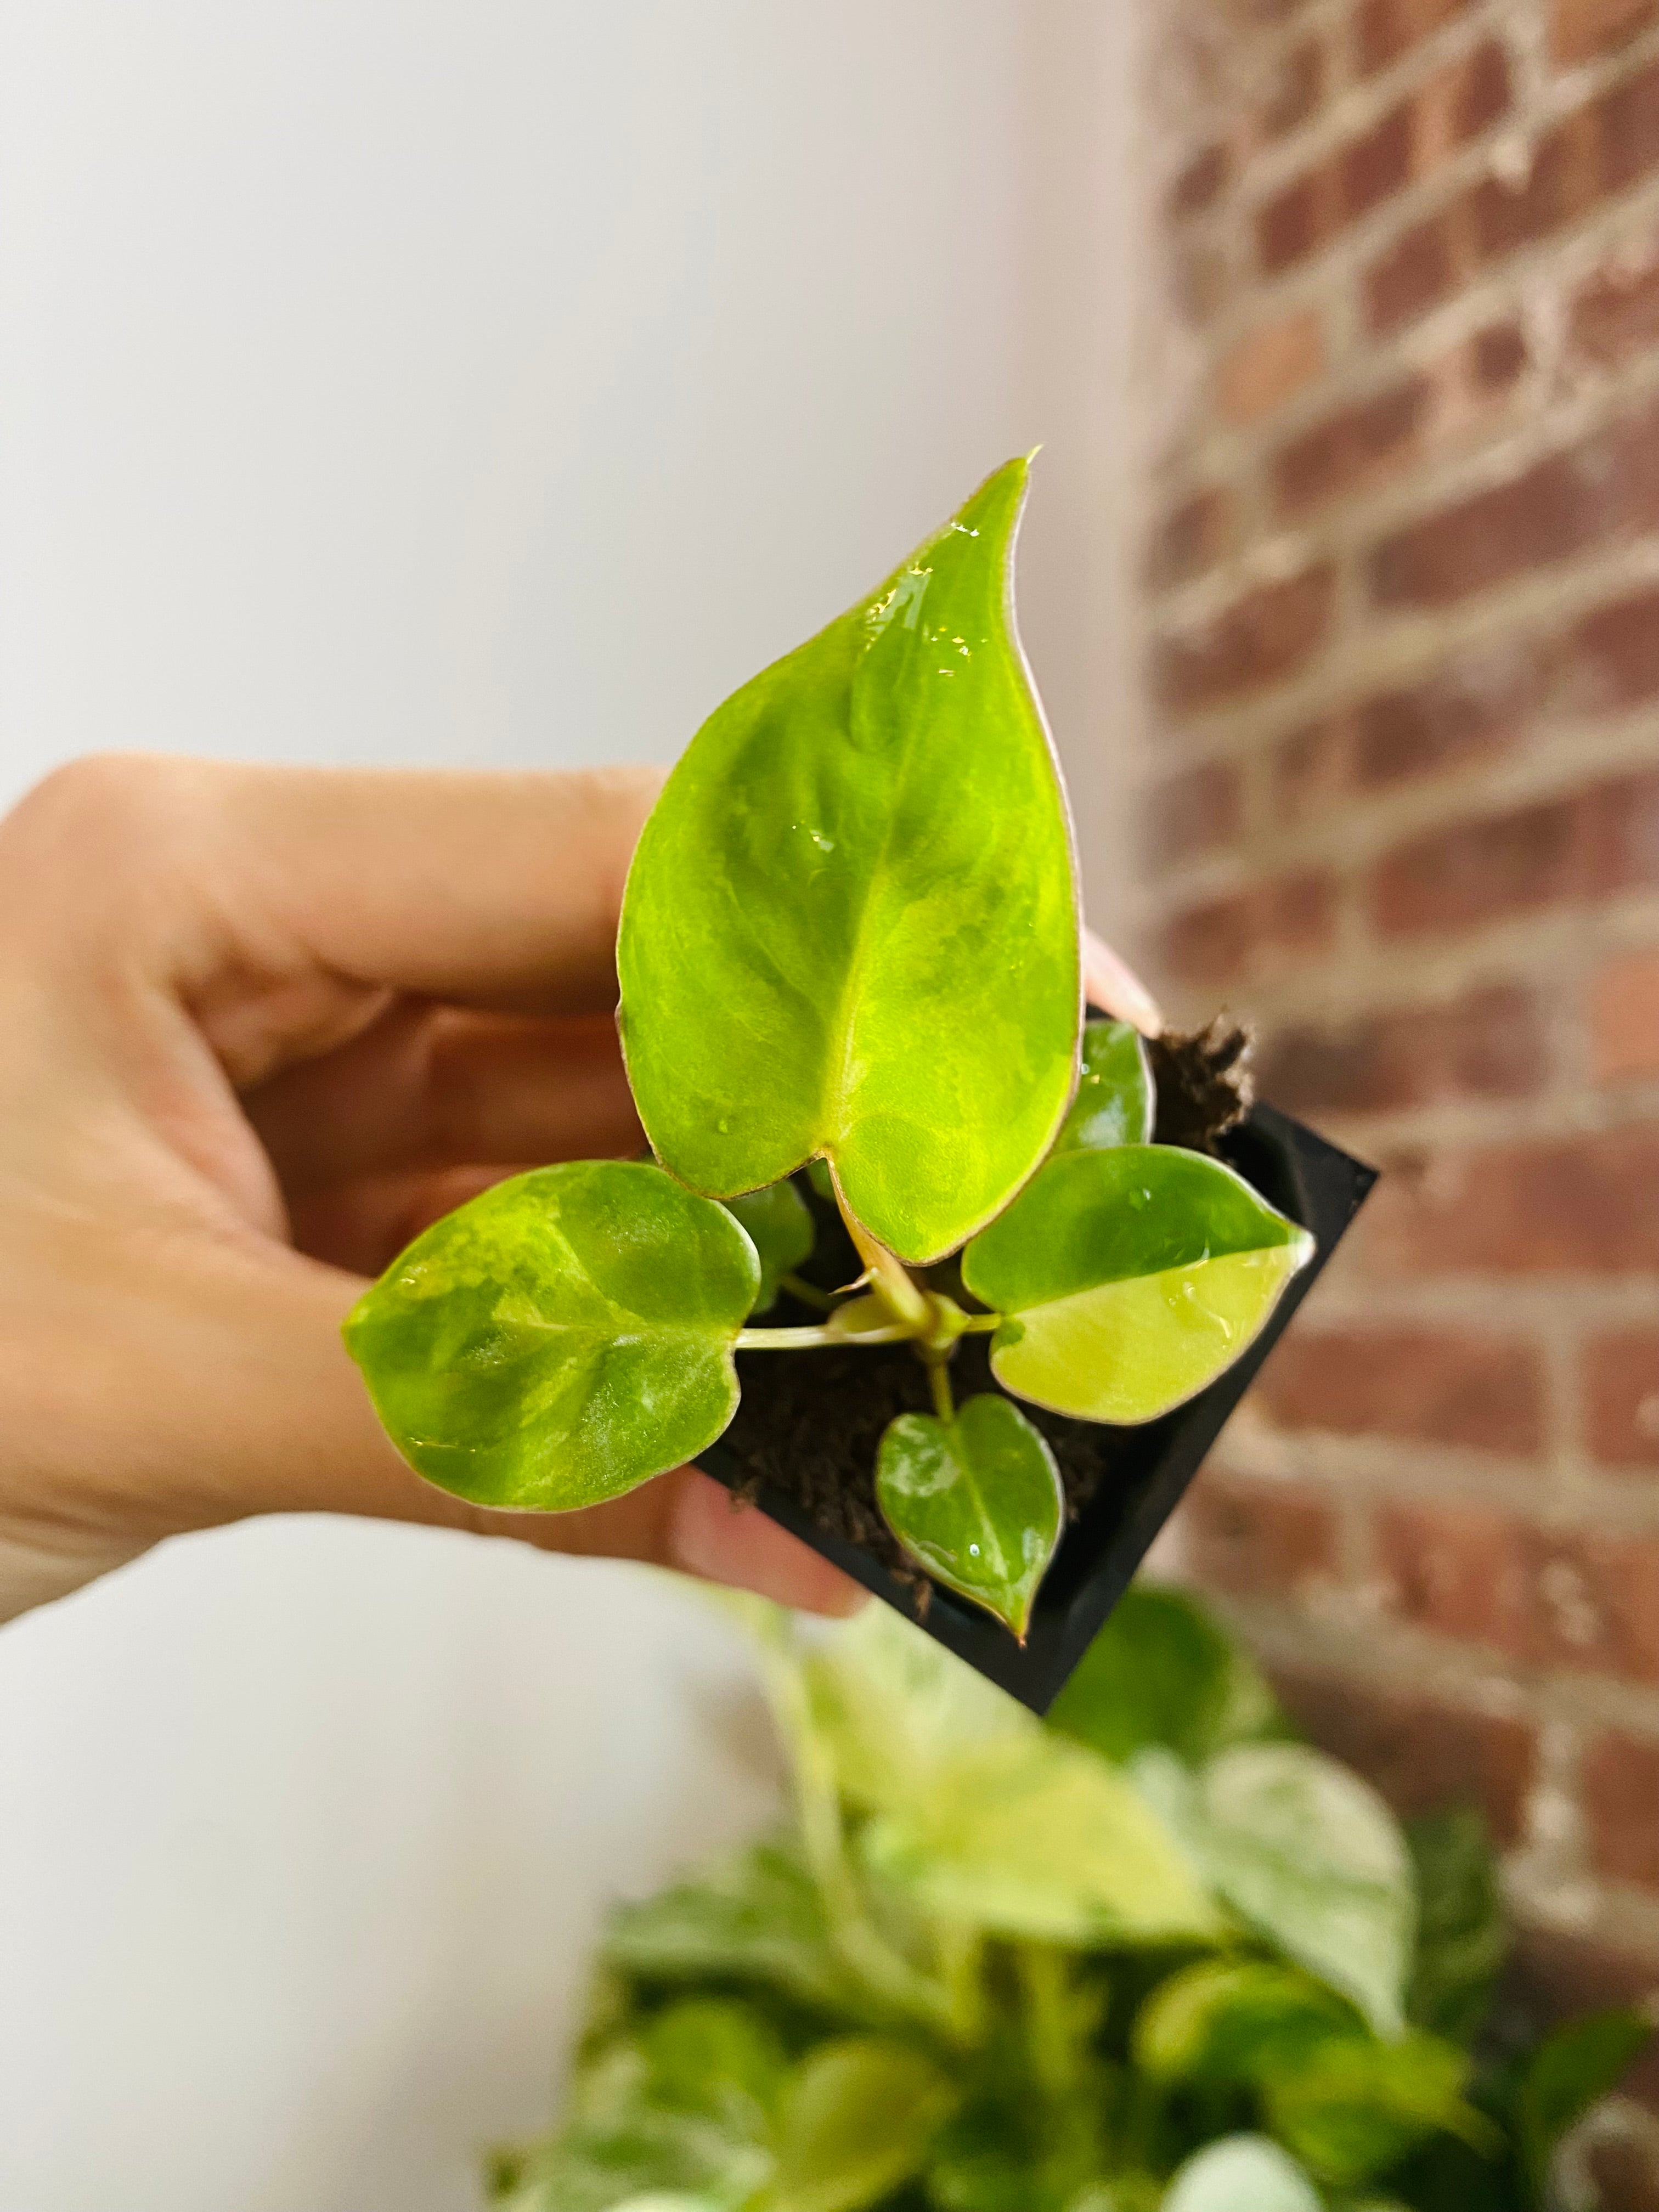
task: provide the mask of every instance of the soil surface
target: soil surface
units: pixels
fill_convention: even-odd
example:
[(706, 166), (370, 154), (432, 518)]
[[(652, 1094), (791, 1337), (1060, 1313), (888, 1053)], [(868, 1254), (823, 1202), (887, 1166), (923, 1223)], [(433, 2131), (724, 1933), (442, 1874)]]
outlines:
[[(874, 1476), (878, 1445), (887, 1424), (900, 1413), (933, 1410), (927, 1371), (908, 1343), (894, 1346), (746, 1352), (738, 1358), (743, 1402), (722, 1443), (739, 1467), (739, 1492), (769, 1486), (791, 1498), (819, 1528), (858, 1545), (925, 1600), (931, 1585), (890, 1532), (877, 1503)], [(1243, 1117), (1250, 1103), (1248, 1036), (1234, 1025), (1219, 1020), (1200, 1033), (1158, 1039), (1151, 1047), (1158, 1103), (1155, 1140), (1213, 1153), (1218, 1138)], [(1021, 1401), (1021, 1410), (1044, 1435), (1055, 1455), (1072, 1519), (1088, 1502), (1123, 1452), (1122, 1431), (1062, 1416)], [(796, 1180), (817, 1222), (817, 1246), (800, 1274), (823, 1289), (839, 1289), (856, 1278), (860, 1266), (834, 1206), (817, 1197), (803, 1175)], [(975, 1334), (958, 1342), (949, 1373), (957, 1402), (977, 1392), (999, 1389), (990, 1373), (988, 1339)], [(768, 1326), (801, 1326), (823, 1317), (785, 1294), (763, 1317)], [(974, 1310), (954, 1262), (927, 1272), (929, 1284)]]

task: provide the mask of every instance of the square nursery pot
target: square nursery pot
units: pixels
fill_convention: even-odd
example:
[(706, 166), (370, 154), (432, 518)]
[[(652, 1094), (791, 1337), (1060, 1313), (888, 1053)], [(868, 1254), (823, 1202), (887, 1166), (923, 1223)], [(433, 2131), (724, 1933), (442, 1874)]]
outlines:
[[(1071, 1509), (1063, 1538), (1040, 1590), (1024, 1646), (988, 1614), (928, 1580), (901, 1553), (875, 1505), (873, 1472), (878, 1439), (895, 1413), (930, 1409), (927, 1374), (908, 1346), (740, 1354), (741, 1407), (730, 1427), (699, 1464), (1037, 1713), (1046, 1711), (1107, 1617), (1375, 1182), (1376, 1172), (1270, 1106), (1258, 1105), (1216, 1143), (1215, 1151), (1274, 1206), (1312, 1233), (1316, 1249), (1249, 1351), (1212, 1385), (1159, 1420), (1131, 1429), (1079, 1422), (1021, 1401), (1021, 1410), (1046, 1434), (1060, 1468)], [(803, 1176), (799, 1182), (819, 1223), (818, 1247), (803, 1273), (827, 1288), (852, 1280), (860, 1266), (835, 1211), (816, 1197)], [(997, 1387), (989, 1374), (988, 1340), (973, 1335), (960, 1341), (951, 1375), (960, 1396)], [(819, 1317), (784, 1297), (766, 1320), (799, 1324)]]

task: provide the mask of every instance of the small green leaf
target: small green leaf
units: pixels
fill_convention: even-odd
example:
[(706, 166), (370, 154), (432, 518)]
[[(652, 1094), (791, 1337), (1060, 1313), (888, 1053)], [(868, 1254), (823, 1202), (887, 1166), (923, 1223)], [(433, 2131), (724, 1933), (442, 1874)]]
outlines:
[(1313, 1255), (1312, 1237), (1267, 1204), (1234, 1170), (1200, 1155), (1165, 1146), (1126, 1146), (1109, 1151), (1072, 1151), (1048, 1162), (1006, 1212), (969, 1244), (963, 1259), (963, 1282), (977, 1299), (1006, 1317), (992, 1339), (992, 1369), (1006, 1390), (1076, 1418), (1128, 1425), (1153, 1419), (1201, 1389), (1235, 1361), (1259, 1333), (1287, 1283)]
[(1029, 1741), (1039, 1735), (1040, 1724), (1030, 1712), (916, 1626), (884, 1605), (870, 1605), (835, 1632), (806, 1663), (806, 1677), (813, 1717), (830, 1749), (841, 1791), (857, 1807), (877, 1811), (906, 1807), (933, 1795), (935, 1772), (963, 1752), (1005, 1739)]
[(725, 1430), (738, 1404), (732, 1347), (755, 1298), (760, 1273), (753, 1244), (726, 1209), (693, 1195), (656, 1166), (603, 1160), (547, 1167), (498, 1184), (423, 1232), (352, 1310), (343, 1334), (388, 1433), (416, 1471), (444, 1489), (485, 1504), (563, 1510), (613, 1497), (695, 1456)]
[(995, 1934), (1073, 1946), (1213, 1938), (1220, 1920), (1182, 1850), (1130, 1784), (1102, 1759), (1040, 1729), (1031, 1735), (998, 1737), (932, 1768), (925, 1795), (869, 1822), (860, 1839), (870, 1870), (909, 1895), (924, 1911)]
[(949, 1424), (929, 1414), (901, 1414), (890, 1424), (879, 1443), (876, 1477), (878, 1501), (890, 1529), (933, 1577), (996, 1615), (1023, 1643), (1036, 1589), (1054, 1554), (1064, 1519), (1064, 1497), (1057, 1466), (1046, 1440), (1008, 1399), (986, 1392), (967, 1399)]
[(1613, 2009), (1571, 2022), (1554, 2033), (1532, 2057), (1523, 2075), (1516, 2104), (1516, 2119), (1522, 2155), (1535, 2190), (1543, 2191), (1553, 2151), (1564, 2136), (1601, 2098), (1610, 2094), (1655, 2034), (1655, 2020), (1642, 2009)]
[(1115, 1762), (1125, 1762), (1147, 1745), (1164, 1745), (1194, 1765), (1231, 1744), (1284, 1733), (1284, 1722), (1267, 1680), (1245, 1652), (1193, 1598), (1181, 1591), (1139, 1581), (1125, 1593), (1049, 1711), (1049, 1724)]
[(659, 1157), (693, 1189), (720, 1198), (779, 1181), (821, 1153), (831, 1159), (849, 1206), (883, 1245), (912, 1263), (940, 1258), (1001, 1209), (1042, 1159), (1060, 1127), (1073, 1088), (1080, 1007), (1080, 952), (1068, 813), (1054, 756), (1013, 631), (1009, 570), (1028, 465), (1015, 460), (999, 471), (881, 587), (714, 711), (675, 768), (643, 831), (626, 886), (618, 946), (623, 1042), (638, 1110)]
[(1137, 2065), (1155, 2081), (1249, 2085), (1270, 2079), (1335, 2037), (1352, 2038), (1358, 2027), (1357, 2014), (1343, 1999), (1295, 1968), (1268, 1960), (1202, 1960), (1161, 1982), (1143, 2004), (1133, 2027), (1133, 2052)]
[[(1410, 1856), (1396, 1820), (1374, 1790), (1340, 1764), (1301, 1744), (1261, 1744), (1228, 1749), (1210, 1763), (1190, 1794), (1186, 1834), (1216, 1887), (1237, 1912), (1304, 1967), (1355, 2002), (1380, 2035), (1397, 2035), (1404, 2030), (1403, 1992), (1415, 1935), (1415, 1896)], [(1134, 1763), (1138, 1780), (1159, 1754), (1152, 1752)], [(1170, 1808), (1170, 1798), (1155, 1790), (1160, 1808)]]
[(1081, 1044), (1081, 1070), (1077, 1093), (1053, 1150), (1056, 1153), (1076, 1149), (1108, 1149), (1127, 1144), (1139, 1145), (1151, 1143), (1155, 1116), (1155, 1090), (1144, 1039), (1132, 1025), (1117, 1020), (1091, 1020), (1084, 1025)]
[(775, 2030), (748, 2005), (732, 1998), (690, 1997), (672, 2004), (653, 2017), (641, 2033), (641, 2045), (647, 2065), (649, 2093), (657, 2100), (678, 2109), (704, 2113), (735, 2131), (759, 2139), (766, 2134), (788, 2069), (787, 2057)]
[(799, 1267), (812, 1253), (816, 1231), (811, 1211), (791, 1181), (783, 1181), (723, 1201), (754, 1243), (761, 1267), (761, 1283), (751, 1313), (763, 1313), (775, 1303), (781, 1278)]
[(1419, 1924), (1407, 2009), (1413, 2022), (1456, 2042), (1472, 2042), (1487, 2016), (1494, 1988), (1510, 1948), (1495, 1857), (1481, 1814), (1472, 1808), (1455, 1808), (1410, 1821), (1406, 1831), (1416, 1871)]
[(1175, 2174), (1163, 2201), (1162, 2212), (1322, 2212), (1320, 2197), (1303, 2170), (1275, 2144), (1263, 2136), (1240, 2135), (1222, 2138), (1191, 2156)]
[(1358, 2187), (1395, 2165), (1419, 2143), (1437, 2131), (1455, 2135), (1480, 2152), (1497, 2153), (1503, 2139), (1490, 2120), (1465, 2100), (1462, 2093), (1471, 2069), (1467, 2054), (1434, 2037), (1414, 2033), (1397, 2043), (1352, 2037), (1327, 2041), (1296, 2063), (1284, 2064), (1263, 2081), (1267, 2115), (1273, 2132), (1319, 2177), (1339, 2186)]
[(876, 2203), (921, 2168), (933, 2139), (955, 2107), (958, 2093), (935, 2062), (908, 2045), (886, 2038), (855, 2036), (823, 2044), (807, 2057), (788, 2094), (780, 2124), (775, 2201), (781, 2212), (856, 2212)]

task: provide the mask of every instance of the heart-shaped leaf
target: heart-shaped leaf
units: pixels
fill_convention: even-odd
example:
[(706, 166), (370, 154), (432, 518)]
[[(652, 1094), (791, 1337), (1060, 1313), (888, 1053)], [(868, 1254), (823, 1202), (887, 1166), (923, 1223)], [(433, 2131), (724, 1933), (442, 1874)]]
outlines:
[(1155, 1117), (1155, 1088), (1144, 1040), (1133, 1025), (1121, 1021), (1097, 1019), (1085, 1023), (1081, 1039), (1079, 1081), (1076, 1094), (1054, 1149), (1056, 1153), (1076, 1149), (1103, 1150), (1125, 1145), (1151, 1143)]
[(1320, 2196), (1302, 2168), (1268, 2138), (1251, 2135), (1238, 2135), (1223, 2138), (1193, 2154), (1177, 2171), (1163, 2201), (1163, 2212), (1322, 2212)]
[(1212, 1159), (1171, 1146), (1133, 1145), (1104, 1151), (1073, 1151), (1049, 1161), (1001, 1218), (971, 1242), (963, 1257), (963, 1279), (975, 1297), (1005, 1317), (992, 1340), (992, 1369), (1003, 1387), (1028, 1400), (1080, 1419), (1127, 1425), (1153, 1419), (1201, 1389), (1237, 1359), (1259, 1332), (1286, 1284), (1313, 1255), (1313, 1238), (1263, 1200), (1235, 1171)]
[(958, 2093), (938, 2063), (921, 2051), (894, 2039), (871, 2036), (845, 2038), (822, 2045), (806, 2058), (788, 2093), (778, 2129), (775, 2204), (783, 2212), (859, 2212), (886, 2197), (923, 2165), (933, 2140), (955, 2108)]
[(1068, 812), (1055, 762), (1013, 629), (1008, 573), (1028, 465), (1010, 462), (873, 594), (735, 694), (703, 726), (670, 777), (641, 837), (626, 887), (618, 946), (623, 1041), (639, 1113), (659, 1158), (693, 1189), (722, 1198), (779, 1181), (820, 1154), (830, 1158), (849, 1208), (882, 1244), (912, 1263), (940, 1257), (1002, 1209), (1045, 1154), (1070, 1103), (1080, 1012), (1079, 941)]
[(758, 1315), (771, 1306), (777, 1297), (781, 1279), (800, 1266), (811, 1255), (816, 1237), (811, 1212), (792, 1182), (786, 1181), (726, 1200), (724, 1203), (746, 1231), (756, 1248), (761, 1267), (761, 1283), (752, 1310)]
[(1056, 1547), (1064, 1517), (1064, 1498), (1055, 1460), (1045, 1439), (1008, 1399), (987, 1392), (967, 1399), (949, 1423), (929, 1414), (903, 1414), (891, 1421), (880, 1440), (876, 1474), (878, 1500), (890, 1528), (930, 1576), (996, 1615), (1023, 1643), (1035, 1595)]
[(354, 1308), (343, 1331), (387, 1431), (417, 1472), (452, 1492), (486, 1504), (563, 1510), (615, 1496), (695, 1456), (725, 1430), (738, 1402), (732, 1347), (758, 1291), (760, 1270), (753, 1243), (726, 1209), (689, 1193), (658, 1167), (603, 1160), (559, 1164), (501, 1182), (425, 1231)]

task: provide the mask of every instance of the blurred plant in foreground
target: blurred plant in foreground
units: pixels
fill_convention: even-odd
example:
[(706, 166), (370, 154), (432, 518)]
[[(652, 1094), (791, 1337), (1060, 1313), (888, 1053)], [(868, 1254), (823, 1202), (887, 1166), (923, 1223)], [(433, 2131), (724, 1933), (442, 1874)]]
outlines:
[(1263, 1677), (1204, 1611), (1175, 1591), (1143, 1586), (1124, 1599), (1044, 1725), (880, 1604), (825, 1638), (758, 1600), (729, 1600), (750, 1626), (793, 1779), (792, 1827), (611, 1918), (562, 2130), (544, 2143), (498, 2156), (490, 2179), (499, 2212), (1534, 2212), (1548, 2204), (1550, 2159), (1563, 2134), (1618, 2080), (1651, 2030), (1641, 2013), (1612, 2012), (1577, 2021), (1532, 2051), (1496, 2053), (1480, 2039), (1507, 1944), (1492, 1854), (1478, 1815), (1455, 1809), (1401, 1828), (1368, 1784), (1292, 1736)]

